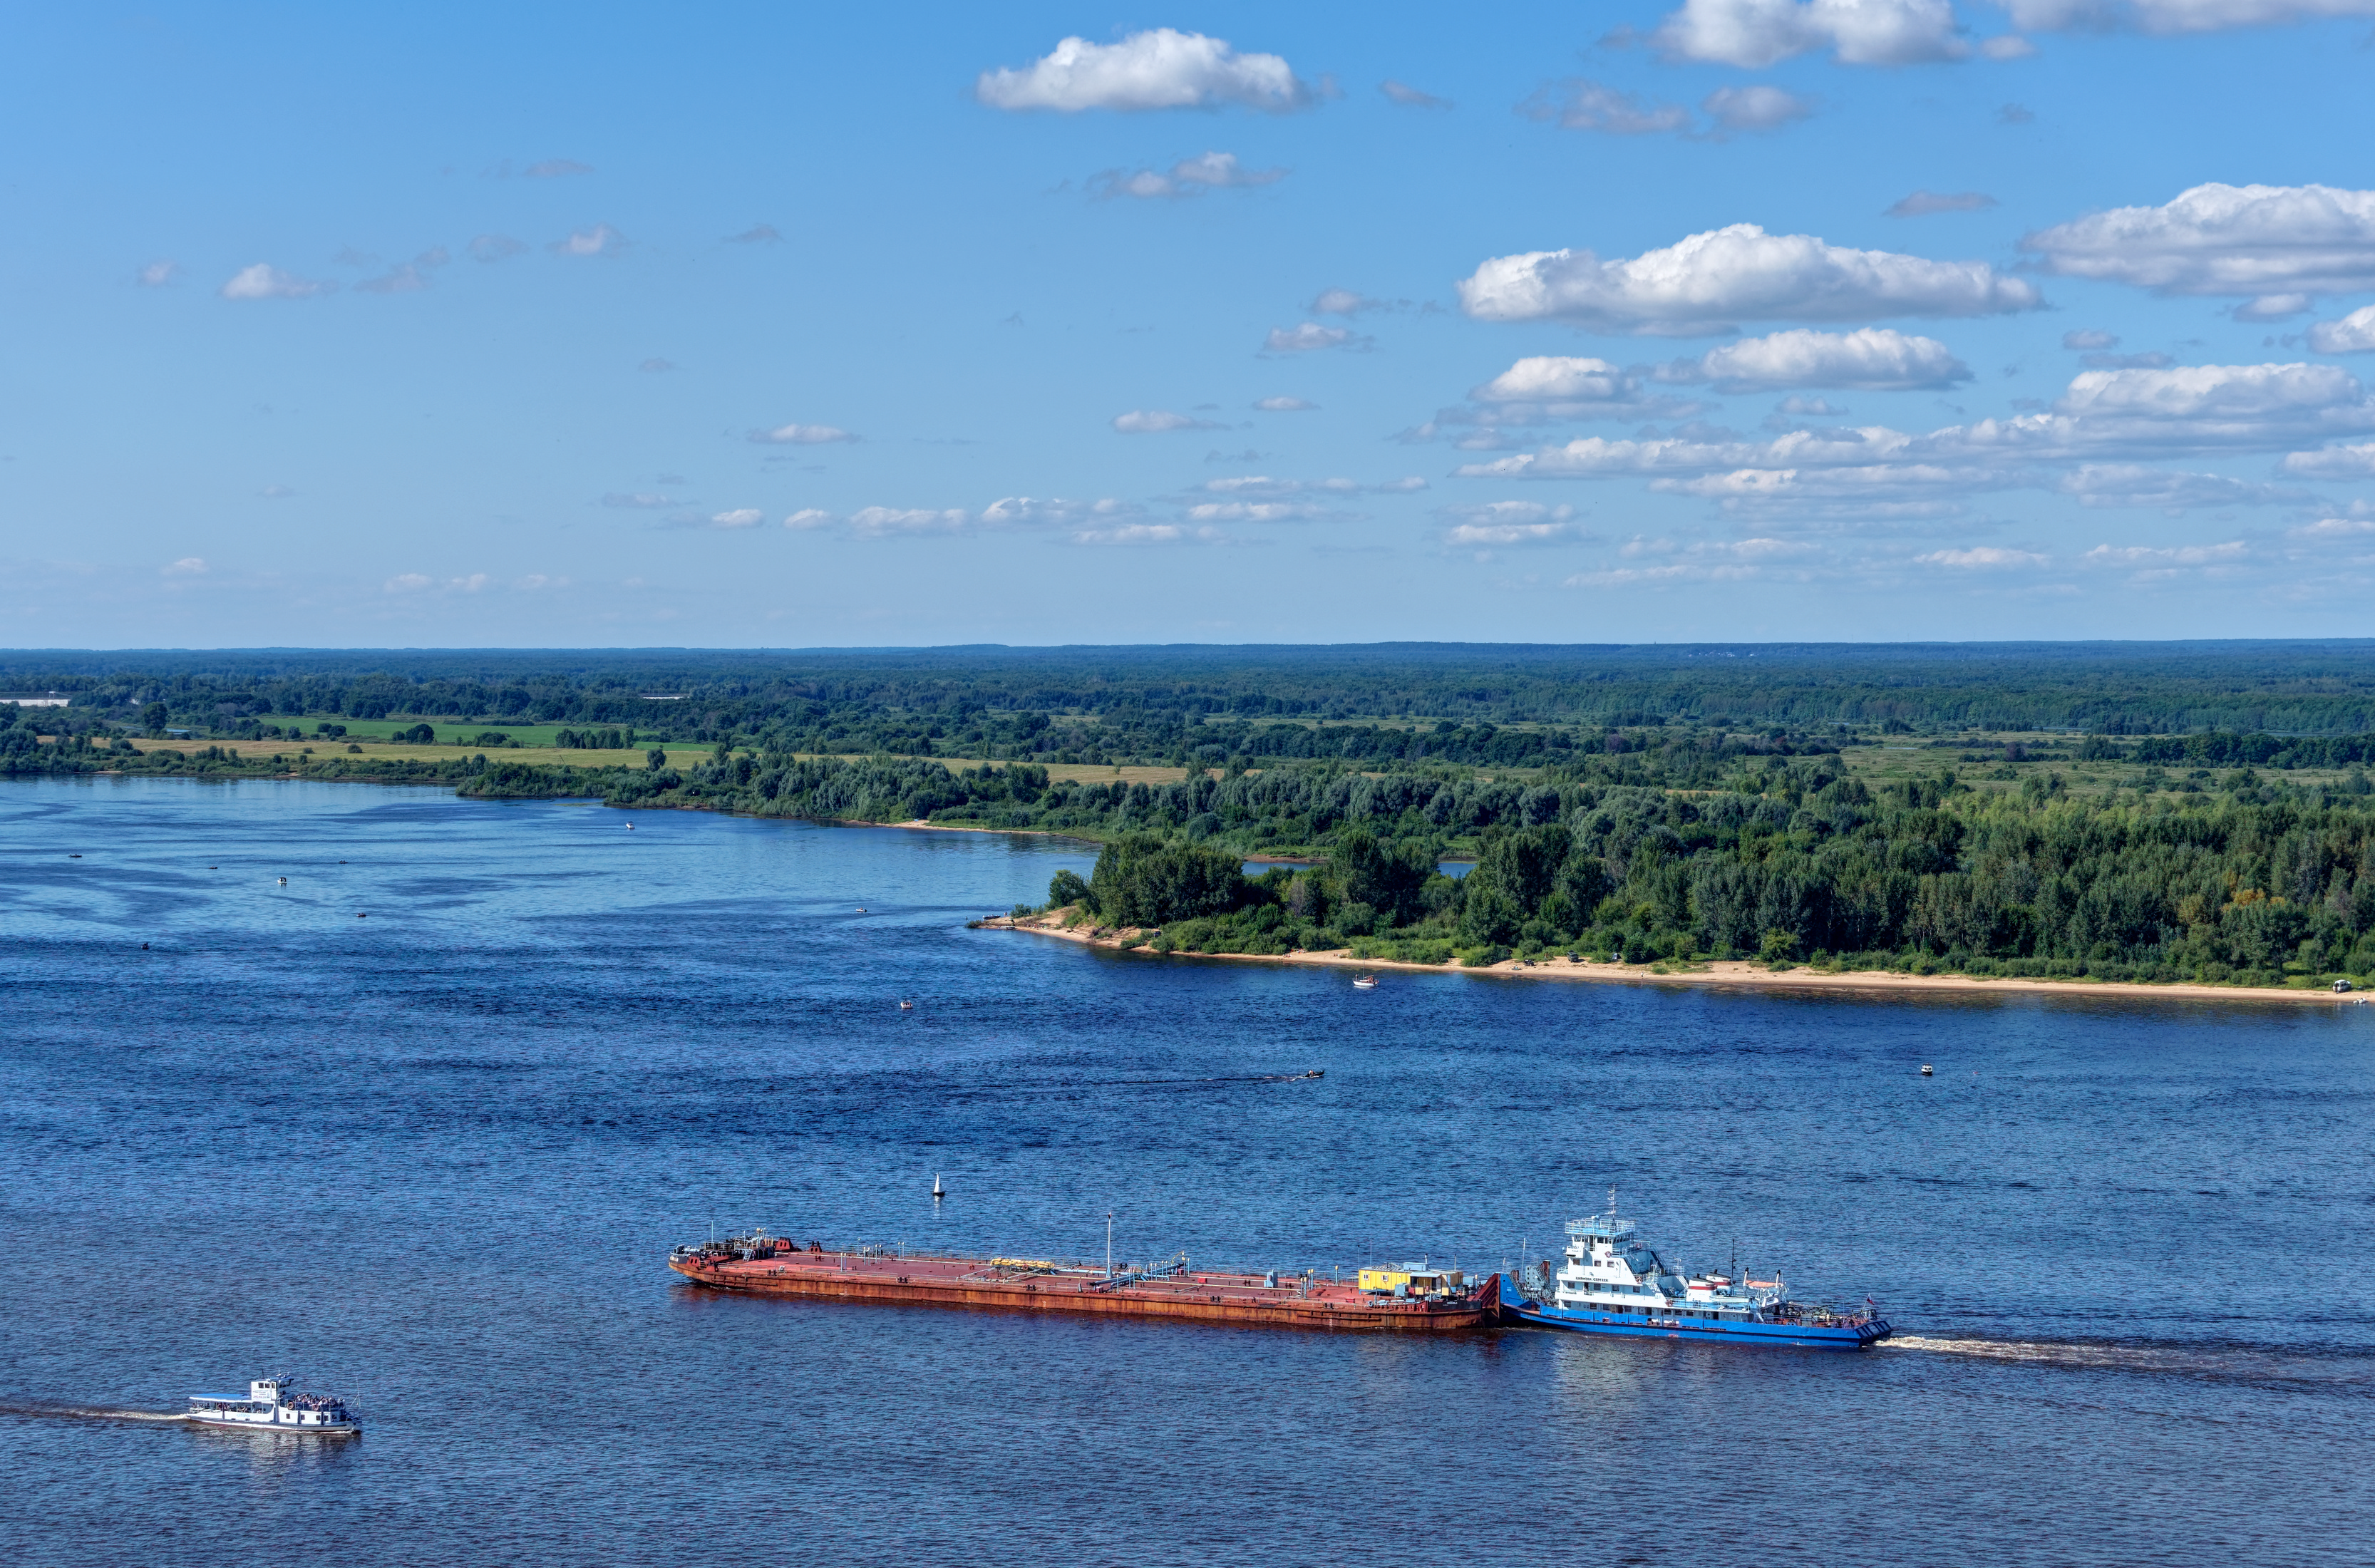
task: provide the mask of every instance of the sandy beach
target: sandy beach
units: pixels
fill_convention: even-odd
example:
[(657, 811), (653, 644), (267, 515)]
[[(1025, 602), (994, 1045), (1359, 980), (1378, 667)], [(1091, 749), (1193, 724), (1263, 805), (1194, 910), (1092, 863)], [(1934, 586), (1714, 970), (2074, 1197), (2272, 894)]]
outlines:
[[(1531, 961), (1512, 960), (1477, 968), (1359, 959), (1347, 950), (1278, 955), (1206, 954), (1176, 955), (1228, 961), (1332, 967), (1378, 973), (1455, 973), (1526, 980), (1555, 980), (1673, 986), (1713, 986), (1751, 989), (1956, 993), (2038, 993), (2068, 997), (2130, 1000), (2196, 1000), (2350, 1007), (2366, 1003), (2375, 993), (2337, 994), (2322, 989), (2228, 986), (2187, 983), (2157, 984), (2090, 981), (1998, 978), (1956, 974), (1922, 975), (1878, 971), (1831, 973), (1801, 968), (1778, 972), (1750, 961), (1713, 961), (1660, 974), (1644, 965), (1557, 959)], [(1117, 950), (1124, 940), (1143, 934), (1133, 928), (1093, 936), (1084, 929), (1065, 929), (1049, 915), (987, 919), (981, 925)]]

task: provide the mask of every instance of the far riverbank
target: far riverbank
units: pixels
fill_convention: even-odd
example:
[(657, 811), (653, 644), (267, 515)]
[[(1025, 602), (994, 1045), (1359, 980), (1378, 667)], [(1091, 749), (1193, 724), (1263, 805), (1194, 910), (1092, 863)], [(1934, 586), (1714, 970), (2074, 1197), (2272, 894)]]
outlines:
[[(1170, 955), (1228, 961), (1330, 967), (1366, 972), (1452, 973), (1512, 978), (1751, 989), (1966, 993), (2033, 993), (2117, 999), (2181, 999), (2345, 1006), (2363, 1005), (2375, 992), (2337, 994), (2328, 990), (2215, 985), (2198, 983), (2143, 984), (2122, 982), (1985, 977), (1964, 974), (1922, 975), (1885, 971), (1774, 970), (1749, 961), (1718, 961), (1674, 968), (1561, 957), (1530, 961), (1514, 959), (1475, 967), (1357, 958), (1348, 949), (1270, 955), (1195, 953)], [(1151, 934), (1135, 928), (1099, 932), (1061, 926), (1055, 915), (997, 917), (978, 923), (981, 928), (1010, 930), (1115, 950)]]

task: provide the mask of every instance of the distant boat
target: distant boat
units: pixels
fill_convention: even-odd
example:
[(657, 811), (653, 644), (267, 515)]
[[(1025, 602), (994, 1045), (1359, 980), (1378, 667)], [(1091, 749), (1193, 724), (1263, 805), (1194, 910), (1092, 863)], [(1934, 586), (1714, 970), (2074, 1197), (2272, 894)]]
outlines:
[(289, 1392), (289, 1378), (276, 1377), (252, 1381), (249, 1397), (244, 1401), (192, 1397), (186, 1419), (195, 1423), (215, 1426), (301, 1432), (311, 1435), (337, 1436), (358, 1434), (361, 1427), (340, 1400), (333, 1397)]
[(1377, 989), (1378, 983), (1377, 978), (1373, 974), (1364, 973), (1355, 977), (1353, 983), (1353, 987), (1357, 989), (1368, 990)]
[(912, 1010), (915, 1005), (911, 1000), (902, 999), (899, 1003), (900, 1010)]

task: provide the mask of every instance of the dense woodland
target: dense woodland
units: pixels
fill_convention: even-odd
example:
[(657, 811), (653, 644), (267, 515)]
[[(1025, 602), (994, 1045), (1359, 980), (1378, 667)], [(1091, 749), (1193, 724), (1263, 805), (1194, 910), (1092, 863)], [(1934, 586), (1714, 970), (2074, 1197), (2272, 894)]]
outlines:
[(414, 718), (443, 726), (624, 726), (650, 738), (845, 754), (875, 753), (1087, 763), (1217, 761), (1230, 755), (1373, 761), (1430, 758), (1500, 767), (1591, 742), (1606, 730), (1660, 725), (1818, 735), (1838, 731), (2062, 730), (2116, 736), (2230, 733), (2333, 737), (2375, 733), (2375, 642), (2204, 643), (1566, 646), (1404, 644), (1303, 648), (987, 648), (758, 652), (610, 651), (0, 653), (0, 688), (68, 695), (76, 724), (186, 729), (198, 740), (255, 739), (278, 719)]
[[(913, 821), (1065, 833), (1103, 843), (1094, 874), (1050, 888), (1054, 905), (1160, 949), (1277, 953), (1303, 947), (1454, 962), (1568, 951), (1677, 963), (1720, 958), (2003, 973), (2302, 983), (2375, 970), (2375, 732), (2354, 718), (2375, 696), (2375, 655), (2364, 645), (2181, 645), (2144, 655), (2000, 648), (1950, 658), (1944, 650), (1831, 650), (1734, 651), (1547, 650), (1308, 651), (1309, 669), (1266, 651), (1132, 650), (1093, 680), (1086, 653), (815, 656), (647, 655), (421, 655), (414, 668), (360, 670), (318, 654), (171, 669), (135, 655), (47, 670), (76, 697), (68, 709), (0, 710), (0, 772), (287, 776), (447, 784), (475, 797), (595, 796), (620, 807), (708, 809), (844, 822)], [(2021, 745), (1954, 739), (1979, 710), (2072, 716), (2091, 685), (2097, 723), (2079, 733), (2027, 732), (2026, 771), (1956, 765), (2022, 753)], [(436, 761), (375, 758), (336, 745), (342, 720), (414, 721), (398, 734), (485, 748)], [(1920, 742), (1915, 775), (1875, 785), (1849, 770), (1840, 746), (1879, 735)], [(1174, 784), (1076, 775), (1128, 757), (1196, 769)], [(2192, 725), (2204, 713), (2281, 712), (2322, 722), (2291, 730)], [(2072, 792), (2049, 760), (2119, 764), (2115, 788)], [(566, 719), (558, 749), (524, 756), (502, 727)], [(571, 750), (646, 746), (640, 766), (568, 766)], [(1754, 701), (1777, 723), (1718, 723), (1708, 710)], [(697, 737), (705, 760), (676, 767), (657, 743)], [(1010, 760), (975, 765), (945, 754), (1004, 749)], [(1845, 718), (1811, 721), (1815, 690)], [(1554, 678), (1576, 667), (1595, 672), (1575, 691)], [(1296, 860), (1248, 877), (1248, 856)]]

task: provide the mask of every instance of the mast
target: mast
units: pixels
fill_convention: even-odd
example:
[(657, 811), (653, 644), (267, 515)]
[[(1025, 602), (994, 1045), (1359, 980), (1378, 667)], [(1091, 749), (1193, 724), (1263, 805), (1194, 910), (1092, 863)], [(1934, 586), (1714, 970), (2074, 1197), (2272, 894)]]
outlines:
[(1113, 1232), (1113, 1211), (1109, 1208), (1106, 1218), (1107, 1221), (1105, 1277), (1109, 1279), (1113, 1276), (1112, 1237)]

